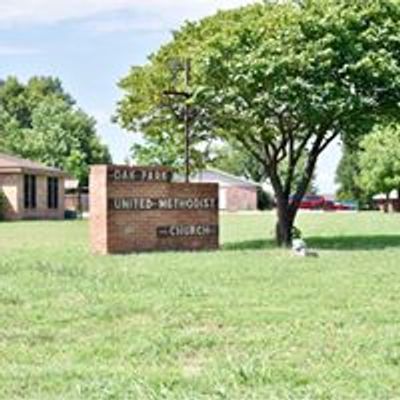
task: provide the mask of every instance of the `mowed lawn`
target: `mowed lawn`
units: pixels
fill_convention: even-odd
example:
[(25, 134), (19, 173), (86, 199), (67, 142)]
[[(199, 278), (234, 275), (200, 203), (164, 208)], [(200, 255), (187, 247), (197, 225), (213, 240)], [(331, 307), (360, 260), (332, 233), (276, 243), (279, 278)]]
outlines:
[(375, 213), (345, 214), (304, 214), (300, 216), (299, 225), (312, 246), (319, 250), (319, 258), (302, 259), (274, 248), (272, 240), (274, 217), (271, 213), (254, 215), (231, 215), (222, 217), (222, 251), (207, 253), (166, 253), (105, 257), (92, 256), (88, 248), (88, 224), (83, 221), (0, 223), (0, 399), (7, 399), (383, 399), (400, 399), (400, 216)]

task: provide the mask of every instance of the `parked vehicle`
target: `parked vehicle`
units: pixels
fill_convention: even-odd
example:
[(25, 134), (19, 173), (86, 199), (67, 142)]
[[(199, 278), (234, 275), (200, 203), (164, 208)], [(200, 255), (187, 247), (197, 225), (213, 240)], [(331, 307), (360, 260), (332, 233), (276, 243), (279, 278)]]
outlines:
[(350, 210), (355, 211), (359, 209), (359, 205), (357, 201), (341, 201), (340, 203), (347, 208), (346, 209), (346, 210)]
[[(307, 195), (303, 197), (303, 198), (300, 202), (299, 208), (301, 209), (314, 210), (318, 210), (323, 209), (326, 201), (324, 197), (323, 196), (315, 195)], [(293, 195), (290, 199), (290, 202), (296, 201)]]
[(338, 208), (336, 208), (336, 204), (335, 202), (330, 200), (326, 200), (324, 204), (324, 207), (323, 207), (325, 211), (334, 211)]
[(324, 210), (329, 211), (348, 211), (352, 209), (352, 208), (344, 203), (340, 202), (327, 200), (325, 203), (324, 208)]
[[(337, 211), (344, 211), (357, 210), (357, 204), (354, 202), (342, 202), (330, 200), (326, 199), (324, 196), (316, 195), (307, 195), (300, 201), (299, 208), (305, 210), (314, 210)], [(290, 197), (290, 202), (294, 202), (294, 196)]]

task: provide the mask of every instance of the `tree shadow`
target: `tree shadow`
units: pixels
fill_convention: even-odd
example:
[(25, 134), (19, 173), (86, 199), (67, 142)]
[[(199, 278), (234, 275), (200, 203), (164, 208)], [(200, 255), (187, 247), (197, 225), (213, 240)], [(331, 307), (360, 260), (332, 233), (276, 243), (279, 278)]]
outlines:
[(310, 237), (306, 239), (308, 246), (312, 248), (324, 250), (341, 250), (345, 251), (354, 250), (378, 250), (390, 248), (400, 247), (400, 235), (367, 235), (363, 236), (359, 235), (350, 235), (348, 236), (344, 236)]
[(235, 251), (252, 250), (256, 250), (271, 249), (276, 248), (276, 242), (273, 240), (247, 240), (249, 241), (232, 242), (226, 243), (221, 246), (222, 250), (225, 251)]
[[(348, 236), (316, 236), (304, 238), (308, 246), (309, 247), (316, 250), (337, 250), (341, 251), (360, 250), (380, 250), (388, 248), (393, 248), (400, 247), (400, 235), (367, 235), (363, 236), (359, 235), (350, 235)], [(276, 243), (273, 239), (268, 239), (264, 240), (252, 240), (226, 243), (222, 245), (222, 251), (228, 251), (260, 250), (269, 249), (273, 249), (277, 248)]]

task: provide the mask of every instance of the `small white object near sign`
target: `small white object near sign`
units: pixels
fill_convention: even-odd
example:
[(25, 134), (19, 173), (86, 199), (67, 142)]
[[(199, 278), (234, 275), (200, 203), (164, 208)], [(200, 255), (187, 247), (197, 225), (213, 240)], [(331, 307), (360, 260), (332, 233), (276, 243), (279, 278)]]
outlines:
[(295, 254), (301, 256), (306, 256), (307, 247), (303, 239), (294, 239), (292, 243), (292, 249)]
[(307, 246), (304, 240), (302, 239), (294, 239), (292, 243), (292, 249), (295, 255), (305, 257), (318, 257), (318, 254), (314, 251), (312, 251), (308, 250)]

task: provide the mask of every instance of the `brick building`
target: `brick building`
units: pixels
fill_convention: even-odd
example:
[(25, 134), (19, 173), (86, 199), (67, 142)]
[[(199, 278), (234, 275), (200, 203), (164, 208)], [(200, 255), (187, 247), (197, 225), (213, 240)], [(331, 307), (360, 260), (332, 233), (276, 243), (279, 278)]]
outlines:
[(400, 198), (399, 191), (395, 190), (394, 190), (387, 194), (379, 194), (373, 197), (373, 202), (376, 208), (384, 212), (400, 212)]
[(208, 183), (219, 183), (219, 206), (220, 210), (232, 211), (251, 210), (257, 210), (257, 191), (259, 186), (258, 184), (246, 179), (234, 176), (225, 172), (215, 169), (207, 169), (201, 171), (191, 178), (191, 182)]
[(48, 167), (39, 163), (6, 154), (0, 153), (0, 189), (5, 195), (4, 219), (9, 220), (36, 219), (64, 219), (64, 181), (66, 174), (59, 169)]

